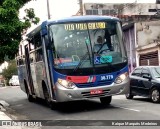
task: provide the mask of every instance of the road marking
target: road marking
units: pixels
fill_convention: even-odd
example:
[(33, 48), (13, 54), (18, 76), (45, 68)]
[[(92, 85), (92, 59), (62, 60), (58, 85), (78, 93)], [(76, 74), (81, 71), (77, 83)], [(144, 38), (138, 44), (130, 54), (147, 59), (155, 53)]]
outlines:
[(140, 110), (128, 108), (119, 106), (112, 105), (115, 107), (128, 110), (135, 111), (136, 112), (140, 112)]

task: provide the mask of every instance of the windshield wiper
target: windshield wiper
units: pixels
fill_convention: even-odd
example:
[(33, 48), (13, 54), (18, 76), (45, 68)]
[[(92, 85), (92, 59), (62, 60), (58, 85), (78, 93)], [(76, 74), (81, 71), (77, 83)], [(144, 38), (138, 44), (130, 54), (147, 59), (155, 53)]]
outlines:
[(73, 72), (77, 71), (77, 70), (81, 65), (86, 58), (88, 54), (89, 56), (90, 64), (92, 62), (91, 59), (91, 58), (88, 45), (90, 42), (90, 40), (85, 40), (86, 48), (87, 46), (87, 51), (83, 57), (82, 57), (80, 61), (76, 67), (73, 71)]
[(82, 64), (85, 59), (86, 59), (87, 55), (91, 56), (90, 55), (89, 52), (86, 52), (84, 56), (83, 56), (78, 64), (73, 71), (73, 72), (77, 71), (77, 70)]

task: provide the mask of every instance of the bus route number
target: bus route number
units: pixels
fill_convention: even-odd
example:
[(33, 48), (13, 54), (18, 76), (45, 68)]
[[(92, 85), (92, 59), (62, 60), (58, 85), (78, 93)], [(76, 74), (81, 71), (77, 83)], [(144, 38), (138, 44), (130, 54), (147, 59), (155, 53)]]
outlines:
[(109, 80), (113, 79), (113, 75), (103, 75), (105, 76), (101, 76), (101, 81), (108, 80)]

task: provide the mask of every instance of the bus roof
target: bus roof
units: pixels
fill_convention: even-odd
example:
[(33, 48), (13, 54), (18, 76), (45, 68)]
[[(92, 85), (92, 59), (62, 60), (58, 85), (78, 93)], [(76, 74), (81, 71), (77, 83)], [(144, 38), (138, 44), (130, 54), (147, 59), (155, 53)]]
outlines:
[(89, 21), (93, 21), (97, 20), (95, 21), (107, 20), (111, 20), (118, 21), (119, 19), (115, 17), (108, 16), (104, 16), (92, 15), (88, 15), (84, 16), (76, 16), (68, 17), (60, 19), (54, 20), (50, 20), (49, 19), (48, 24), (54, 23), (58, 23), (73, 22), (78, 22)]
[(50, 19), (51, 20), (47, 20), (43, 22), (41, 23), (43, 24), (41, 24), (36, 28), (34, 30), (27, 34), (28, 39), (29, 38), (36, 34), (36, 33), (42, 29), (43, 30), (47, 25), (56, 23), (60, 23), (75, 22), (85, 22), (100, 21), (104, 20), (113, 21), (119, 21), (119, 18), (114, 17), (110, 16), (105, 16), (91, 15), (88, 15), (84, 16), (75, 16), (63, 18), (54, 20)]

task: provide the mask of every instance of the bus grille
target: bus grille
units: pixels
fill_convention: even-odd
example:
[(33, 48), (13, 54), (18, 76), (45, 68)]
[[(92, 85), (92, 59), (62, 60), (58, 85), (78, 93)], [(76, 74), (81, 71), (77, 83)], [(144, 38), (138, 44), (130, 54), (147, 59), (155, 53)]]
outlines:
[(90, 92), (83, 92), (80, 94), (82, 94), (84, 98), (89, 98), (98, 97), (102, 97), (107, 96), (110, 91), (110, 89), (106, 89), (108, 90), (103, 90), (103, 93), (99, 94), (90, 94)]
[(79, 88), (85, 88), (94, 87), (101, 86), (110, 85), (112, 82), (112, 80), (106, 80), (104, 81), (100, 81), (93, 83), (94, 82), (83, 83), (79, 83), (75, 85)]

